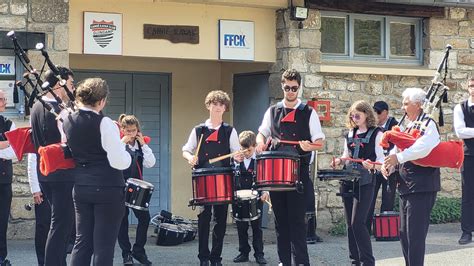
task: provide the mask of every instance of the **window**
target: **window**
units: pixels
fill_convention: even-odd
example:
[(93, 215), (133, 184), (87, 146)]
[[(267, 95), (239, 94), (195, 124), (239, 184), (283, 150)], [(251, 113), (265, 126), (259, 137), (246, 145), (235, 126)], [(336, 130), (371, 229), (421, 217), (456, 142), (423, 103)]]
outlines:
[(321, 49), (324, 61), (336, 61), (340, 60), (351, 61), (412, 64), (422, 65), (421, 36), (422, 18), (413, 18), (382, 16), (354, 14), (334, 12), (322, 12), (321, 19)]

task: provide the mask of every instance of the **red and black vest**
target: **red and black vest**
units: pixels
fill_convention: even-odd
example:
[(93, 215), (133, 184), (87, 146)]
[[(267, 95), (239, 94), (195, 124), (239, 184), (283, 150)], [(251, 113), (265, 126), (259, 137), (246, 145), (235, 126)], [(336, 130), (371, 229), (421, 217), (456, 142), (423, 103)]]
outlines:
[[(12, 161), (10, 160), (0, 158), (0, 184), (11, 184), (12, 182), (13, 171), (12, 166)], [(0, 141), (4, 141), (7, 140), (4, 134), (5, 132), (10, 131), (12, 124), (11, 120), (7, 118), (0, 115)]]
[(220, 156), (225, 155), (230, 153), (230, 138), (233, 128), (233, 127), (225, 123), (222, 123), (218, 130), (208, 128), (205, 124), (201, 124), (195, 127), (197, 139), (197, 144), (199, 142), (201, 134), (203, 135), (202, 141), (199, 152), (198, 157), (198, 165), (195, 167), (196, 169), (201, 168), (224, 167), (231, 167), (231, 158), (225, 159), (210, 165), (209, 160)]

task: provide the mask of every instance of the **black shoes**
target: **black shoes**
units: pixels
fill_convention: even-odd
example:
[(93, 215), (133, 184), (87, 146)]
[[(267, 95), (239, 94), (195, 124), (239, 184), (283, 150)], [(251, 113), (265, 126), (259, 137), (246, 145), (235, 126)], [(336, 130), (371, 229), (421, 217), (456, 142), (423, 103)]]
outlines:
[(248, 262), (249, 261), (249, 257), (248, 254), (246, 254), (240, 253), (238, 256), (233, 259), (233, 262), (238, 263), (244, 262)]
[(126, 265), (133, 265), (133, 261), (132, 254), (130, 253), (126, 254), (124, 254), (123, 257), (123, 264)]
[(207, 261), (200, 261), (200, 266), (209, 266), (210, 264), (210, 262), (206, 260)]
[(9, 260), (7, 259), (3, 260), (0, 264), (0, 266), (11, 266), (11, 264)]
[(469, 233), (463, 232), (461, 237), (458, 242), (460, 245), (464, 245), (469, 243), (472, 242), (472, 233)]
[(148, 260), (147, 255), (144, 253), (136, 253), (132, 252), (132, 254), (133, 258), (139, 262), (141, 264), (148, 265), (152, 265), (152, 262)]
[(255, 257), (256, 261), (259, 265), (267, 264), (267, 262), (265, 258), (264, 259), (263, 255), (259, 256), (257, 256)]

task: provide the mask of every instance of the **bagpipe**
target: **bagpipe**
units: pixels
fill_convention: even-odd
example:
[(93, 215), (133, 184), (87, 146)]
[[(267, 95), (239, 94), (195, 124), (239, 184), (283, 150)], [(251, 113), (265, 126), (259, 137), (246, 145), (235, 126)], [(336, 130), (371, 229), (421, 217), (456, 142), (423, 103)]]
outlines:
[[(424, 135), (429, 122), (433, 119), (434, 114), (439, 110), (439, 122), (440, 126), (444, 126), (443, 114), (441, 105), (441, 101), (447, 102), (447, 93), (449, 89), (446, 85), (447, 67), (449, 52), (453, 47), (447, 44), (445, 54), (437, 70), (430, 86), (427, 92), (425, 100), (422, 106), (422, 112), (413, 123), (411, 128), (404, 132), (401, 131), (400, 126), (406, 117), (406, 113), (401, 119), (398, 126), (395, 126), (392, 130), (384, 132), (380, 145), (385, 148), (388, 148), (390, 144), (394, 144), (401, 150), (411, 147), (415, 143), (417, 139)], [(448, 141), (440, 142), (426, 157), (412, 161), (414, 164), (425, 167), (436, 167), (461, 168), (464, 158), (463, 145), (463, 141), (459, 140)], [(444, 76), (441, 83), (439, 80), (443, 67), (445, 71)]]
[[(54, 115), (56, 119), (62, 121), (60, 114), (61, 110), (67, 110), (69, 113), (75, 109), (74, 102), (74, 94), (66, 87), (66, 81), (61, 77), (61, 73), (57, 66), (53, 64), (46, 50), (43, 43), (36, 44), (36, 49), (40, 51), (45, 60), (41, 69), (39, 72), (32, 66), (29, 57), (19, 43), (14, 31), (10, 31), (7, 35), (12, 41), (14, 45), (14, 51), (16, 56), (27, 71), (23, 76), (23, 80), (15, 83), (14, 91), (14, 95), (18, 95), (18, 88), (24, 93), (26, 115), (29, 115), (29, 110), (33, 105), (38, 100), (46, 110)], [(40, 166), (40, 170), (42, 174), (46, 176), (59, 169), (69, 169), (75, 166), (72, 156), (67, 144), (61, 143), (57, 143), (38, 148), (38, 151), (32, 141), (31, 131), (31, 127), (23, 127), (5, 133), (6, 137), (15, 153), (16, 157), (21, 161), (25, 153), (37, 153), (41, 155)], [(60, 86), (65, 90), (69, 98), (69, 103), (64, 103), (60, 97), (52, 90), (55, 85), (41, 79), (43, 73), (47, 64), (51, 72), (45, 74), (54, 77), (51, 83), (55, 83), (59, 82)], [(56, 110), (50, 103), (41, 98), (47, 94), (52, 95), (57, 102), (60, 110)], [(31, 86), (31, 91), (27, 90), (27, 85)]]

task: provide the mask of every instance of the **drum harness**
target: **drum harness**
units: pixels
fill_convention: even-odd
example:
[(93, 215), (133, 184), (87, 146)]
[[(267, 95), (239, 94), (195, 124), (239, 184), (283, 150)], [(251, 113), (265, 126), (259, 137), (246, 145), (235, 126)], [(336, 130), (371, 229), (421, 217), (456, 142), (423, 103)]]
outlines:
[[(371, 137), (376, 129), (377, 128), (370, 128), (367, 132), (366, 136), (363, 138), (358, 138), (356, 134), (356, 130), (353, 130), (353, 134), (350, 138), (349, 136), (347, 142), (351, 147), (354, 147), (354, 151), (351, 157), (355, 159), (360, 159), (359, 156), (360, 148), (365, 146), (364, 145), (370, 142)], [(357, 180), (361, 186), (360, 181), (361, 179), (362, 181), (363, 173), (361, 173), (361, 177), (355, 179), (351, 181), (343, 180), (340, 181), (341, 185), (343, 185), (352, 183), (352, 189), (347, 192), (343, 192), (341, 189), (341, 192), (336, 194), (337, 196), (346, 197), (354, 197), (355, 183)], [(363, 171), (360, 164), (353, 162), (351, 162), (348, 167), (348, 170), (352, 170)], [(374, 175), (376, 172), (369, 172), (369, 174)], [(359, 199), (360, 197), (360, 189), (359, 191)], [(368, 184), (369, 183), (365, 183), (361, 185)]]

